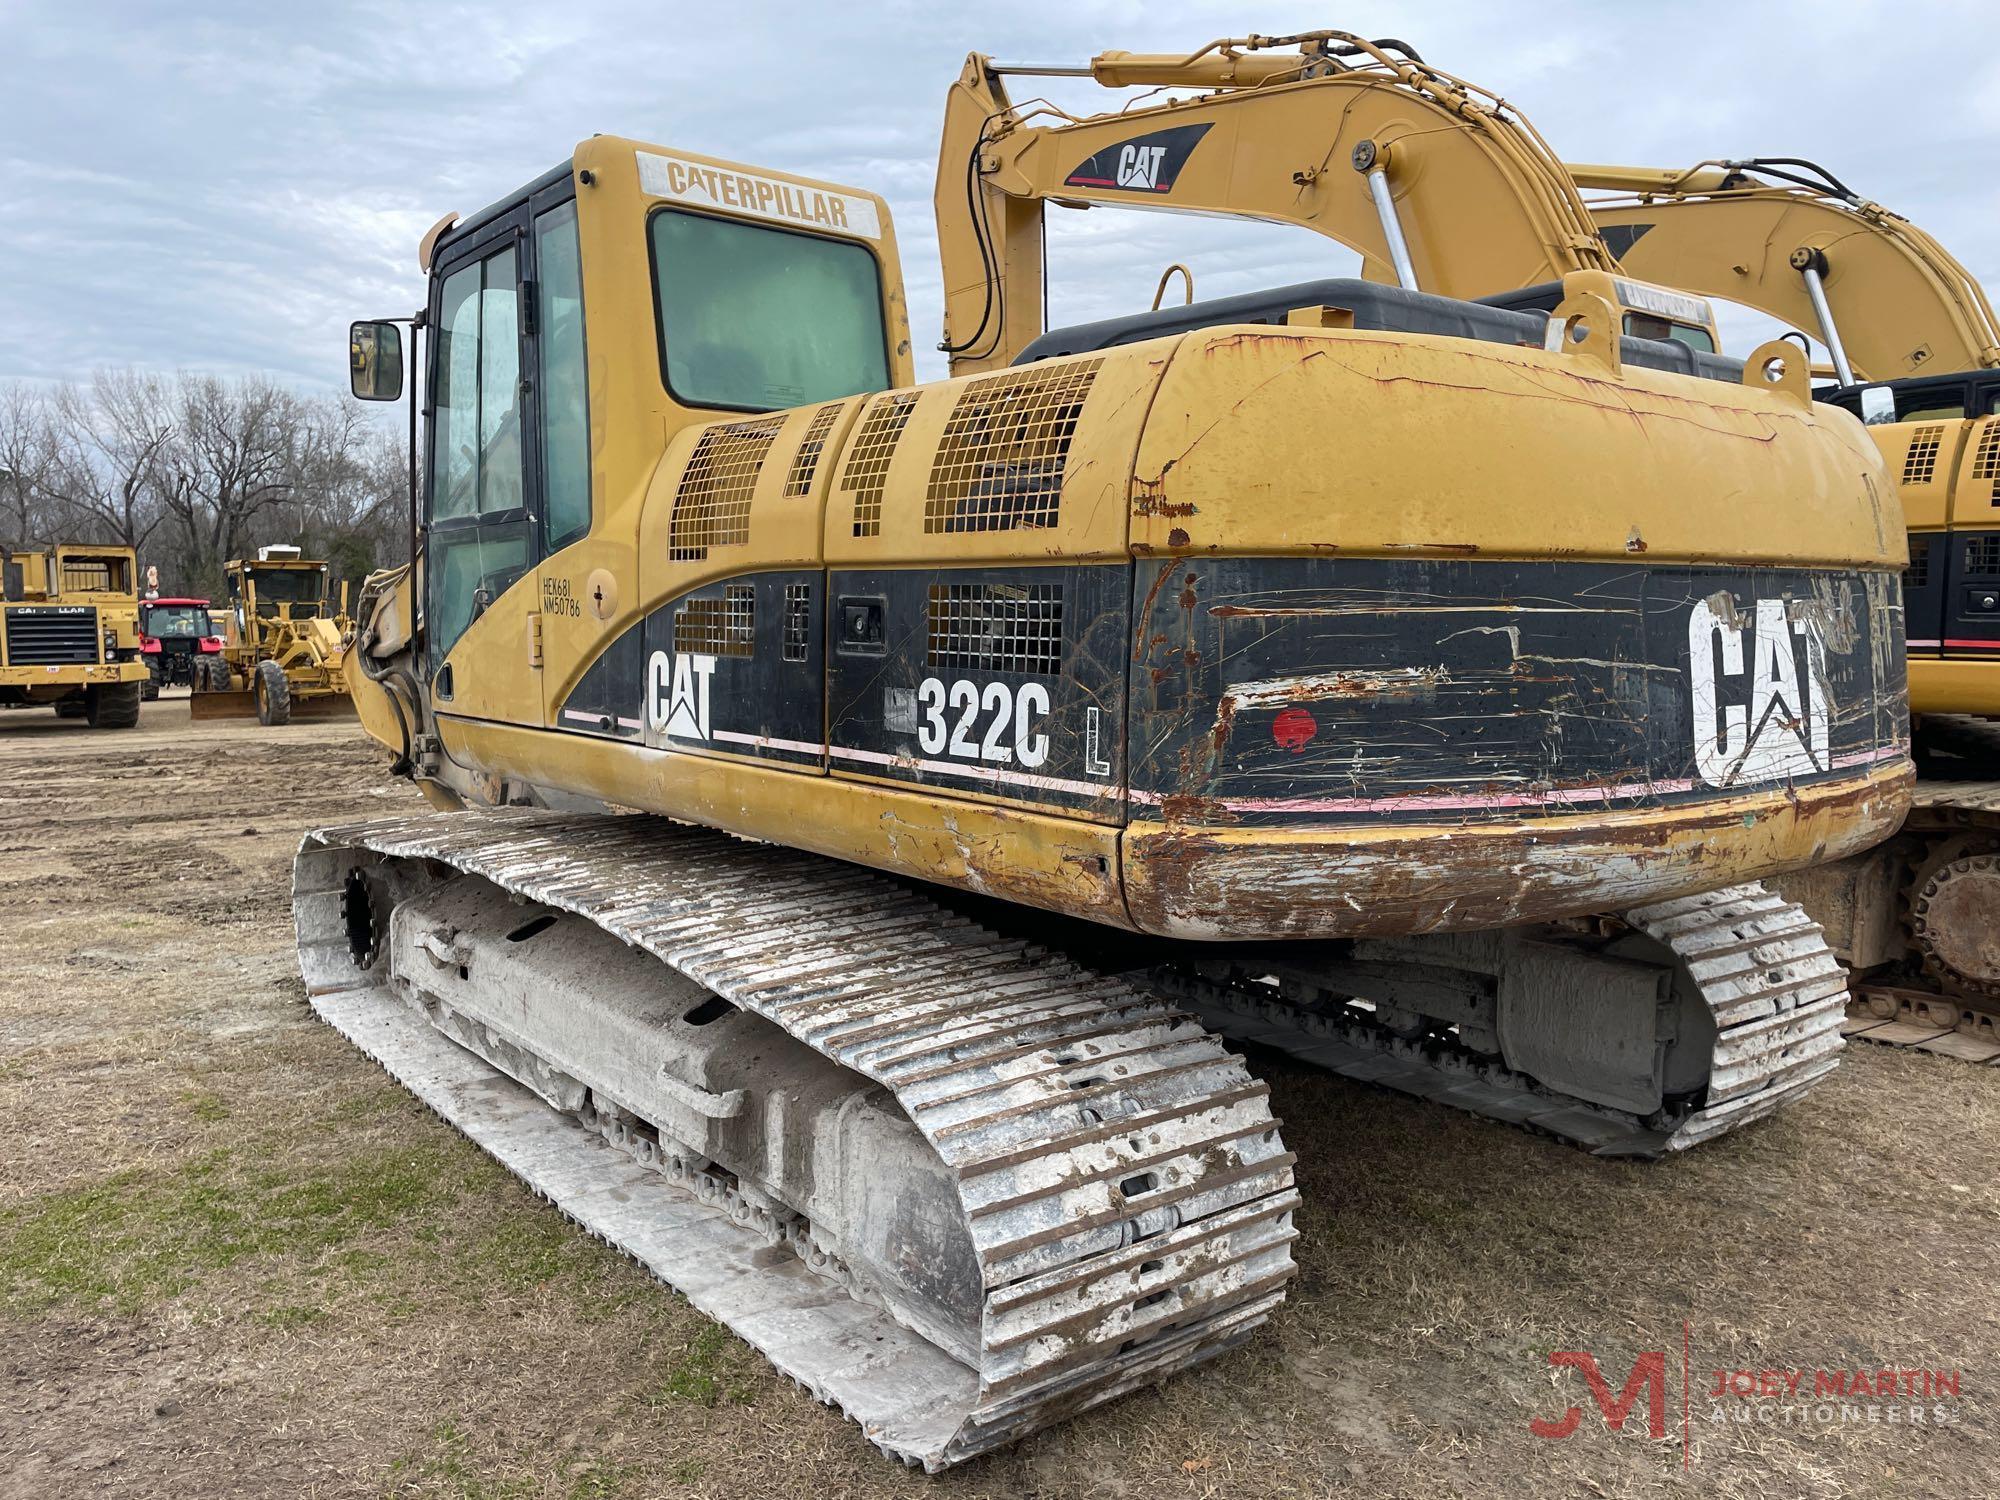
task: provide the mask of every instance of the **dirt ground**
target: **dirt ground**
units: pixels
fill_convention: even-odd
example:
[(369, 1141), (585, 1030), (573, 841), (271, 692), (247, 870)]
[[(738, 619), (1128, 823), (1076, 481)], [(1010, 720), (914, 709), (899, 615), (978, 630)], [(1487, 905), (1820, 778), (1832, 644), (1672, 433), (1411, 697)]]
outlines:
[[(37, 710), (0, 717), (0, 1496), (685, 1496), (1186, 1497), (1359, 1495), (1972, 1496), (1994, 1492), (2000, 1281), (1992, 1273), (2000, 1215), (2000, 1075), (1935, 1057), (1859, 1046), (1807, 1107), (1673, 1163), (1622, 1165), (1264, 1057), (1306, 1198), (1292, 1299), (1241, 1353), (935, 1480), (890, 1467), (844, 1421), (769, 1372), (746, 1347), (528, 1194), (310, 1016), (291, 956), (288, 865), (302, 829), (416, 806), (352, 725), (192, 724), (172, 699), (147, 705), (138, 731), (100, 734)], [(1591, 1351), (1614, 1402), (1637, 1361), (1662, 1375), (1664, 1435), (1651, 1437), (1648, 1390), (1614, 1433), (1578, 1370), (1551, 1367), (1556, 1351)], [(1958, 1371), (1958, 1395), (1812, 1397), (1817, 1371)], [(1798, 1396), (1709, 1399), (1717, 1371), (1804, 1372)], [(1574, 1405), (1581, 1417), (1567, 1438), (1529, 1430)]]

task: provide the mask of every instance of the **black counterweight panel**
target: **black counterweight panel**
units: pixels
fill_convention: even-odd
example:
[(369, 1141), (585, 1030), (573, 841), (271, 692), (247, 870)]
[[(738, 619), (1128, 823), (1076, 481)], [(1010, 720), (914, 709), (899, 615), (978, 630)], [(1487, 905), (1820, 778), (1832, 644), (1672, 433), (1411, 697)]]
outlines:
[(815, 570), (765, 572), (709, 584), (671, 600), (619, 636), (588, 670), (556, 713), (556, 728), (605, 734), (663, 748), (742, 755), (816, 769), (823, 763), (822, 617), (823, 575)]
[(1199, 558), (1141, 564), (1134, 583), (1138, 663), (1131, 707), (1133, 815), (1155, 808), (1184, 821), (1307, 822), (1324, 819), (1486, 820), (1696, 798), (1726, 790), (1827, 778), (1899, 753), (1903, 640), (1892, 575), (1460, 560)]
[(1000, 796), (1114, 821), (1122, 815), (1124, 685), (1128, 654), (1129, 567), (1114, 565), (838, 571), (829, 584), (829, 725), (832, 769)]

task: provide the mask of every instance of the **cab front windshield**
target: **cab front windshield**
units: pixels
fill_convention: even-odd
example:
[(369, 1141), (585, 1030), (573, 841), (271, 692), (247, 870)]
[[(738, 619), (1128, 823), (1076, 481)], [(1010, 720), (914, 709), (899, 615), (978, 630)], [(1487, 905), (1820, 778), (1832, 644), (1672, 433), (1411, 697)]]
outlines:
[(259, 605), (316, 603), (324, 599), (325, 573), (321, 568), (274, 569), (259, 568), (252, 573), (250, 579)]
[(212, 634), (208, 613), (205, 609), (191, 606), (154, 606), (145, 611), (142, 627), (146, 634), (156, 637), (204, 637)]

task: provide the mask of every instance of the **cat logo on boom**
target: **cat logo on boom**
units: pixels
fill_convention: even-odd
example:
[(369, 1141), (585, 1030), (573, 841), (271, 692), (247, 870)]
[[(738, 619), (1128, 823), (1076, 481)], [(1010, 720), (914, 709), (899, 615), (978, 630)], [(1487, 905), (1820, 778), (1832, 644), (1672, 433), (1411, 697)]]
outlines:
[(1156, 190), (1159, 185), (1159, 173), (1166, 154), (1165, 146), (1129, 144), (1120, 149), (1116, 180), (1120, 187)]
[(1729, 600), (1712, 598), (1696, 602), (1688, 624), (1696, 767), (1702, 780), (1714, 787), (1743, 786), (1823, 773), (1831, 768), (1824, 645), (1817, 619), (1799, 603), (1784, 599), (1759, 599), (1747, 617)]
[(1137, 192), (1170, 193), (1181, 170), (1197, 144), (1211, 127), (1207, 124), (1171, 127), (1101, 148), (1069, 174), (1065, 185), (1076, 187), (1113, 188)]

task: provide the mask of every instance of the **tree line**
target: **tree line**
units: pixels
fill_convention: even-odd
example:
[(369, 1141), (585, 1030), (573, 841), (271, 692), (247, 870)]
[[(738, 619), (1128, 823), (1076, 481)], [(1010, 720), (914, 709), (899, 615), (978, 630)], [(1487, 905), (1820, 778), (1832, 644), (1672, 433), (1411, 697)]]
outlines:
[(408, 452), (402, 435), (348, 396), (301, 394), (260, 375), (233, 380), (189, 371), (167, 375), (107, 369), (78, 384), (0, 384), (0, 547), (26, 551), (61, 543), (118, 543), (135, 548), (142, 568), (157, 566), (162, 593), (221, 597), (224, 564), (272, 544), (291, 544), (332, 564), (335, 578), (359, 579), (375, 567), (400, 561), (404, 551)]

